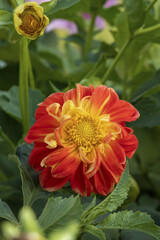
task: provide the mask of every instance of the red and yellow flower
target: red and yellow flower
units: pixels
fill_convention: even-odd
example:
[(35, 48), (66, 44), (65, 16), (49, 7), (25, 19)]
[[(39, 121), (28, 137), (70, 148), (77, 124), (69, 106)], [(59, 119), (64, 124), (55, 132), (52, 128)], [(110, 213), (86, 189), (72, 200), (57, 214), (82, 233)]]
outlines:
[(29, 131), (24, 140), (28, 143), (34, 142), (34, 147), (29, 158), (29, 164), (33, 167), (35, 171), (40, 172), (40, 183), (43, 189), (50, 191), (55, 191), (63, 187), (69, 181), (73, 190), (83, 196), (89, 196), (92, 192), (97, 193), (102, 195), (106, 195), (113, 190), (115, 184), (117, 184), (125, 168), (126, 160), (126, 155), (131, 159), (138, 145), (137, 137), (133, 134), (133, 130), (125, 126), (125, 122), (135, 121), (139, 116), (138, 111), (129, 103), (120, 99), (114, 90), (102, 85), (95, 88), (93, 86), (85, 87), (78, 84), (76, 89), (73, 89), (64, 93), (55, 93), (51, 95), (42, 103), (41, 103), (36, 111), (36, 121)]

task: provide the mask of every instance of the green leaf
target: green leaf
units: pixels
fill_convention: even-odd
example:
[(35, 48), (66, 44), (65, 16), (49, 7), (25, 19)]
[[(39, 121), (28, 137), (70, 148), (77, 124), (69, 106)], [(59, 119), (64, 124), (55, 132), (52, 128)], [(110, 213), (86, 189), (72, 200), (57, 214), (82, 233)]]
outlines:
[(128, 19), (128, 23), (131, 34), (133, 34), (137, 29), (141, 27), (144, 22), (145, 18), (145, 11), (144, 4), (143, 0), (123, 0), (125, 8), (127, 13)]
[(116, 187), (111, 194), (107, 197), (99, 204), (94, 208), (91, 211), (87, 218), (88, 221), (90, 221), (100, 215), (105, 214), (108, 212), (111, 212), (116, 210), (124, 201), (127, 197), (130, 186), (130, 180), (128, 163), (127, 162), (126, 168), (124, 172), (121, 177), (120, 181)]
[(15, 224), (18, 224), (18, 221), (10, 208), (7, 204), (0, 199), (0, 218), (3, 218), (8, 220)]
[(111, 214), (105, 219), (102, 222), (97, 225), (98, 228), (103, 229), (125, 229), (138, 231), (146, 233), (150, 235), (157, 240), (159, 240), (160, 238), (160, 227), (156, 226), (151, 216), (146, 213), (142, 213), (139, 211), (135, 212), (135, 213), (132, 211), (124, 211), (120, 212)]
[(136, 101), (140, 98), (150, 90), (155, 88), (160, 87), (160, 80), (159, 82), (160, 76), (160, 70), (158, 71), (157, 71), (155, 75), (149, 80), (140, 86), (134, 93), (131, 99), (130, 100), (131, 102), (135, 102)]
[(12, 13), (9, 12), (4, 10), (0, 10), (0, 25), (4, 25), (1, 23), (5, 22), (12, 21), (13, 17)]
[(39, 5), (42, 6), (44, 9), (44, 13), (46, 13), (52, 10), (52, 8), (54, 8), (56, 6), (57, 2), (57, 0), (52, 0), (48, 2), (44, 2)]
[(17, 163), (19, 168), (22, 181), (22, 188), (24, 205), (33, 205), (33, 203), (37, 200), (41, 198), (45, 198), (47, 195), (47, 193), (40, 188), (39, 184), (37, 184), (38, 180), (38, 175), (34, 173), (33, 169), (32, 168), (28, 166), (28, 158), (32, 148), (28, 145), (27, 144), (23, 144), (17, 148), (17, 152), (15, 153), (19, 156), (11, 155), (10, 158), (12, 158)]
[[(0, 106), (7, 114), (15, 119), (19, 122), (21, 123), (21, 116), (19, 100), (19, 89), (17, 86), (13, 86), (9, 91), (0, 91)], [(34, 117), (36, 108), (37, 108), (37, 104), (43, 101), (44, 99), (44, 95), (37, 90), (35, 90), (29, 89), (29, 105), (30, 121), (30, 125), (32, 125), (34, 121)]]
[(71, 197), (62, 199), (61, 197), (54, 198), (50, 198), (47, 203), (40, 217), (39, 218), (39, 222), (44, 231), (49, 231), (53, 229), (55, 227), (62, 226), (66, 225), (69, 221), (79, 220), (82, 211), (82, 207), (81, 205), (79, 196), (75, 197), (75, 199), (72, 195)]
[(129, 37), (129, 31), (127, 19), (127, 15), (126, 12), (120, 12), (122, 13), (118, 14), (115, 20), (115, 25), (117, 28), (117, 32), (116, 30), (115, 37), (116, 43), (118, 47), (122, 47), (123, 45)]
[(12, 13), (9, 12), (4, 10), (0, 10), (0, 25), (1, 27), (5, 26), (3, 27), (8, 27), (12, 29), (13, 29), (13, 17)]
[(100, 229), (99, 229), (96, 227), (92, 225), (86, 225), (83, 230), (83, 232), (87, 232), (95, 236), (99, 239), (102, 240), (106, 240), (106, 237), (104, 232)]
[(53, 10), (48, 14), (49, 18), (51, 17), (49, 16), (56, 12), (60, 10), (64, 10), (79, 2), (81, 0), (60, 0), (62, 1), (58, 1), (57, 4)]
[(150, 240), (154, 240), (153, 237), (150, 236), (145, 233), (136, 231), (128, 230), (122, 230), (121, 233), (121, 239), (126, 240), (136, 240), (134, 239), (139, 240), (143, 240), (141, 239)]
[(96, 197), (95, 195), (92, 201), (89, 205), (83, 212), (81, 216), (82, 221), (85, 221), (85, 219), (92, 209), (95, 207), (96, 203)]
[(139, 101), (134, 105), (136, 109), (140, 112), (140, 118), (136, 120), (136, 121), (131, 124), (131, 126), (144, 127), (148, 127), (150, 128), (156, 126), (160, 124), (160, 93), (155, 94), (155, 95), (144, 98), (143, 99)]
[[(66, 82), (66, 80), (63, 75), (63, 72), (60, 70), (55, 69), (51, 68), (50, 64), (47, 63), (44, 59), (40, 57), (41, 54), (46, 57), (47, 57), (47, 60), (50, 60), (52, 54), (52, 60), (51, 64), (54, 61), (54, 65), (55, 64), (55, 60), (54, 60), (53, 59), (53, 55), (55, 55), (51, 53), (50, 56), (45, 56), (47, 55), (41, 52), (40, 53), (40, 54), (31, 53), (31, 58), (33, 69), (36, 75), (37, 82), (44, 83), (45, 81), (47, 82), (54, 79), (54, 82), (58, 82), (58, 83), (62, 84)], [(61, 62), (56, 60), (56, 66), (57, 64)], [(57, 57), (56, 55), (56, 59), (58, 59)], [(62, 60), (62, 55), (61, 58)]]

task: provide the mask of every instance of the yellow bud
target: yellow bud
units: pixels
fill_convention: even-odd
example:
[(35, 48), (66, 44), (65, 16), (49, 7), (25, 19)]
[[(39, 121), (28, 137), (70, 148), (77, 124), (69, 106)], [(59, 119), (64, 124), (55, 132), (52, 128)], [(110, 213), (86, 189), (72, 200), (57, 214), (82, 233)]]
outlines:
[(32, 40), (36, 39), (39, 36), (43, 35), (45, 27), (49, 24), (49, 20), (47, 16), (43, 14), (43, 8), (40, 6), (35, 2), (28, 2), (18, 6), (14, 11), (14, 24), (17, 32), (21, 35), (23, 35)]

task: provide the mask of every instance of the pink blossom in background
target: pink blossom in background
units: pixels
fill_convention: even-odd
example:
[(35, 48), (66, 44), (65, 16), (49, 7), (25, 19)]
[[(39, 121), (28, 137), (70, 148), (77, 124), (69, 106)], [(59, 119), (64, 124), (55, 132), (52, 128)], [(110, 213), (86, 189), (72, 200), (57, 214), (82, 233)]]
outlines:
[(91, 19), (91, 15), (88, 13), (84, 13), (82, 14), (84, 19), (86, 20), (90, 20)]
[(106, 8), (112, 7), (118, 4), (119, 0), (107, 0), (105, 4), (104, 5), (105, 9)]
[[(100, 29), (103, 29), (105, 27), (106, 23), (104, 19), (102, 17), (98, 16), (97, 15), (95, 22), (96, 27)], [(82, 15), (85, 20), (90, 20), (91, 19), (91, 15), (88, 13), (83, 13)]]
[(46, 28), (46, 32), (49, 32), (56, 29), (63, 29), (67, 30), (69, 34), (76, 34), (78, 31), (77, 25), (74, 22), (63, 19), (56, 19), (52, 21), (51, 21), (49, 25)]
[[(102, 29), (106, 26), (106, 22), (105, 21), (102, 17), (98, 16), (96, 18), (95, 24), (97, 28)], [(119, 0), (107, 0), (105, 4), (104, 3), (104, 8), (109, 8), (114, 6), (118, 4)], [(82, 15), (85, 20), (89, 20), (91, 19), (91, 15), (88, 13), (83, 13), (83, 15)]]
[(40, 4), (44, 2), (49, 2), (51, 0), (27, 0), (24, 2), (38, 2), (36, 3)]

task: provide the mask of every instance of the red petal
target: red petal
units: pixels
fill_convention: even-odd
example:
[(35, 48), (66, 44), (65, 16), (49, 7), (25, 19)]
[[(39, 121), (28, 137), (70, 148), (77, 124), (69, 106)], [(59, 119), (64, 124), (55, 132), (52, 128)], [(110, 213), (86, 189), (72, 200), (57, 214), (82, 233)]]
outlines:
[(105, 145), (104, 151), (101, 155), (103, 163), (103, 165), (107, 172), (111, 172), (110, 173), (114, 179), (114, 180), (117, 184), (119, 180), (121, 175), (124, 170), (124, 165), (126, 158), (126, 157), (125, 153), (123, 149), (119, 144), (114, 141), (111, 142), (113, 143)]
[(91, 183), (87, 177), (85, 176), (84, 171), (84, 165), (81, 161), (81, 163), (77, 169), (71, 177), (70, 182), (72, 189), (79, 194), (83, 196), (88, 196), (92, 193), (93, 187)]
[(46, 107), (54, 103), (58, 103), (62, 106), (64, 102), (63, 97), (64, 93), (54, 93), (52, 94), (46, 98), (44, 102), (40, 104), (39, 105), (39, 106), (36, 111), (35, 116), (36, 120), (40, 118), (42, 115), (47, 114)]
[(94, 184), (94, 189), (95, 193), (97, 193), (101, 195), (106, 195), (112, 191), (114, 187), (114, 180), (112, 176), (108, 170), (107, 172), (105, 166), (104, 168), (104, 164), (105, 163), (101, 162), (101, 165), (99, 169), (94, 176), (93, 175), (92, 181)]
[(125, 138), (117, 139), (117, 141), (121, 146), (124, 150), (127, 156), (131, 159), (136, 150), (138, 146), (138, 141), (135, 135), (133, 134), (129, 135), (128, 134)]
[(44, 159), (43, 164), (47, 167), (51, 167), (55, 165), (55, 164), (59, 162), (65, 158), (71, 153), (75, 150), (74, 149), (71, 145), (71, 147), (65, 148), (60, 148), (52, 149), (52, 153), (51, 153)]
[(25, 140), (27, 143), (31, 143), (35, 141), (35, 142), (39, 142), (43, 141), (44, 138), (47, 134), (52, 133), (53, 133), (55, 128), (57, 128), (59, 126), (59, 122), (55, 119), (52, 117), (48, 115), (45, 115), (40, 118), (40, 119), (36, 121), (32, 127), (30, 129), (26, 137), (25, 136)]
[(71, 100), (72, 100), (75, 105), (75, 106), (79, 106), (80, 105), (80, 101), (83, 97), (88, 96), (90, 96), (92, 93), (94, 89), (95, 88), (91, 85), (90, 87), (83, 86), (79, 84), (77, 84), (77, 88), (76, 89), (72, 89), (68, 91), (65, 93), (64, 94), (64, 101)]
[(110, 121), (115, 122), (120, 122), (118, 123), (124, 122), (128, 122), (135, 121), (140, 115), (138, 111), (129, 103), (125, 101), (121, 100), (120, 100), (116, 103), (118, 104), (113, 105), (108, 111), (108, 112), (110, 115)]
[(92, 161), (90, 160), (84, 162), (88, 163), (86, 162), (90, 163), (86, 165), (85, 170), (85, 176), (86, 174), (87, 178), (91, 178), (97, 171), (99, 168), (101, 162), (100, 153), (100, 152), (99, 148), (96, 148), (93, 152), (90, 157), (92, 157)]
[(37, 170), (37, 172), (41, 170), (42, 169), (41, 164), (40, 166), (42, 160), (53, 151), (52, 149), (48, 149), (45, 147), (36, 147), (38, 148), (34, 148), (31, 153), (29, 157), (29, 165), (33, 167), (36, 172)]
[(123, 164), (126, 160), (126, 156), (123, 148), (119, 145), (117, 140), (114, 140), (110, 142), (109, 145), (112, 149), (112, 150), (120, 163), (121, 164)]
[(79, 155), (77, 151), (74, 151), (64, 158), (52, 169), (51, 173), (53, 177), (57, 178), (61, 178), (71, 175), (75, 172), (79, 165), (81, 161), (79, 157)]
[(42, 188), (50, 192), (52, 191), (56, 191), (63, 187), (68, 181), (70, 177), (60, 178), (56, 178), (52, 177), (51, 172), (51, 168), (49, 167), (45, 168), (41, 171), (41, 172), (39, 176), (40, 184)]
[(96, 88), (92, 96), (92, 104), (91, 113), (99, 115), (108, 114), (108, 109), (113, 105), (119, 100), (119, 98), (115, 91), (111, 88), (106, 88), (108, 87), (102, 85), (97, 87)]

